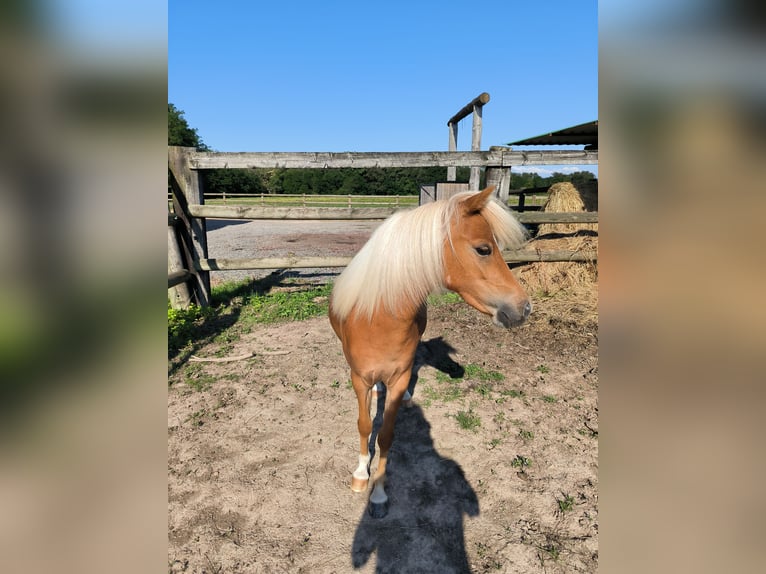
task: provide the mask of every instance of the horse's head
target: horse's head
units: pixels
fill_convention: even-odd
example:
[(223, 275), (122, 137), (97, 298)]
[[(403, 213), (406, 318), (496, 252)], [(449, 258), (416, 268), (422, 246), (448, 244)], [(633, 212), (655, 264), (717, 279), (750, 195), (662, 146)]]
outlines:
[[(513, 275), (503, 258), (495, 236), (520, 236), (520, 225), (507, 213), (499, 213), (503, 209), (499, 204), (491, 205), (491, 197), (495, 186), (459, 199), (450, 222), (450, 237), (444, 244), (444, 283), (447, 288), (460, 294), (467, 303), (481, 312), (491, 316), (496, 325), (508, 328), (522, 323), (530, 314), (532, 307), (529, 297)], [(514, 226), (513, 233), (499, 228), (509, 224)]]

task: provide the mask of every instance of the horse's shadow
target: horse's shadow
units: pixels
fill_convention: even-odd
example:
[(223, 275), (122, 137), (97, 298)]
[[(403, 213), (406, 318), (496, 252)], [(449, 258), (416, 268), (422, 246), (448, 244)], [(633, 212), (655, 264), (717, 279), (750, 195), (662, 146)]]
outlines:
[[(418, 404), (408, 408), (401, 408), (397, 417), (395, 435), (387, 467), (386, 490), (389, 498), (388, 515), (382, 519), (372, 518), (365, 509), (355, 534), (351, 555), (353, 568), (359, 568), (366, 564), (374, 552), (377, 558), (376, 572), (470, 572), (465, 546), (463, 526), (464, 514), (476, 517), (479, 513), (478, 498), (456, 462), (439, 454), (435, 449), (430, 431), (431, 427)], [(413, 375), (413, 379), (417, 380), (417, 371), (424, 364), (432, 365), (455, 377), (462, 376), (462, 367), (449, 358), (451, 348), (439, 338), (421, 344), (424, 349), (419, 348)], [(382, 402), (378, 402), (378, 413), (382, 413)], [(378, 430), (374, 427), (372, 442)]]
[(418, 375), (421, 368), (425, 365), (431, 366), (455, 379), (462, 378), (465, 372), (463, 366), (453, 360), (450, 355), (456, 351), (451, 345), (443, 340), (443, 337), (437, 337), (426, 341), (420, 341), (417, 348), (409, 386), (410, 393), (414, 395), (419, 376)]

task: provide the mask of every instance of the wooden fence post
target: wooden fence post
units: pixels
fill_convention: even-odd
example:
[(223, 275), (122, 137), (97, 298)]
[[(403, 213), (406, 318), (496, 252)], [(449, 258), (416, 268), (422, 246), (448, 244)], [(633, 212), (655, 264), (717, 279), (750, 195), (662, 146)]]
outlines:
[[(457, 151), (457, 146), (458, 124), (457, 122), (448, 122), (449, 134), (448, 151), (452, 152)], [(456, 182), (456, 166), (449, 166), (447, 172), (447, 182)]]
[[(509, 199), (509, 195), (511, 175), (511, 169), (507, 167), (495, 166), (486, 166), (486, 186), (496, 185), (496, 195), (501, 202), (507, 205)], [(492, 146), (489, 151), (498, 151), (502, 152), (502, 148), (497, 146)]]
[[(482, 123), (482, 115), (483, 103), (474, 103), (473, 108), (472, 141), (471, 151), (480, 151), (481, 145)], [(480, 167), (470, 167), (469, 190), (479, 190), (480, 174)]]
[[(480, 151), (482, 127), (482, 109), (485, 104), (489, 102), (490, 96), (487, 92), (483, 92), (466, 105), (447, 122), (450, 132), (449, 151), (456, 151), (457, 147), (457, 126), (459, 121), (470, 114), (473, 114), (472, 135), (471, 151)], [(478, 190), (480, 182), (480, 166), (472, 167), (470, 171), (469, 190)], [(454, 167), (448, 167), (448, 181), (455, 181), (456, 177), (456, 172)]]
[(179, 229), (184, 257), (187, 268), (193, 275), (193, 281), (194, 293), (198, 303), (204, 307), (210, 304), (210, 273), (199, 269), (200, 260), (207, 259), (208, 255), (205, 218), (192, 217), (189, 211), (189, 205), (204, 205), (204, 192), (200, 172), (191, 168), (189, 156), (195, 149), (175, 146), (168, 146), (168, 164), (172, 175), (171, 182), (174, 210), (182, 224)]
[[(175, 225), (175, 216), (172, 222), (169, 216), (168, 231), (168, 274), (169, 276), (186, 270), (176, 232)], [(187, 309), (191, 302), (191, 294), (187, 283), (184, 282), (169, 288), (169, 298), (172, 309)]]

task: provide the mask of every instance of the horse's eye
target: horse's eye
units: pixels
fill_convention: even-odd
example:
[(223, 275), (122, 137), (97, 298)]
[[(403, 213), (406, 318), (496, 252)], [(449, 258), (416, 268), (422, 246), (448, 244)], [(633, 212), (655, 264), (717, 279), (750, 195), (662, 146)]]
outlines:
[(491, 246), (487, 245), (481, 245), (476, 247), (475, 246), (475, 250), (480, 256), (485, 257), (491, 254), (492, 250)]

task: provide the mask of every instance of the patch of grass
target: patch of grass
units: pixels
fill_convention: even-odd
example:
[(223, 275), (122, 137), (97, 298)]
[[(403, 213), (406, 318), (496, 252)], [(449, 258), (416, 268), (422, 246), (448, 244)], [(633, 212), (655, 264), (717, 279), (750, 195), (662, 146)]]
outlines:
[(520, 429), (518, 434), (521, 439), (525, 441), (532, 440), (530, 439), (534, 438), (534, 433), (531, 431), (523, 429)]
[(203, 409), (196, 411), (187, 417), (186, 422), (191, 422), (193, 426), (202, 426), (204, 423), (203, 418), (208, 414), (206, 409)]
[(440, 306), (457, 303), (462, 301), (462, 298), (456, 292), (449, 291), (449, 292), (437, 294), (432, 294), (428, 296), (428, 305), (435, 306)]
[(211, 307), (192, 305), (187, 309), (172, 309), (168, 300), (168, 358), (176, 356), (181, 350), (212, 341), (221, 344), (218, 356), (226, 355), (231, 349), (230, 344), (238, 340), (242, 333), (250, 332), (253, 324), (266, 324), (289, 321), (299, 321), (326, 313), (332, 284), (318, 286), (294, 284), (289, 285), (291, 291), (270, 291), (278, 280), (268, 278), (258, 281), (230, 282), (213, 287), (211, 291)]
[(187, 378), (185, 382), (190, 387), (195, 390), (199, 392), (206, 390), (214, 384), (216, 380), (213, 376), (206, 374), (202, 374), (194, 378)]
[(550, 395), (543, 395), (541, 398), (544, 402), (549, 403), (555, 403), (557, 402), (557, 398)]
[(338, 389), (340, 386), (340, 381), (336, 380), (331, 383), (331, 388)]
[(215, 383), (216, 378), (204, 372), (202, 364), (196, 363), (194, 364), (188, 364), (184, 371), (184, 377), (183, 379), (187, 386), (197, 391), (202, 391), (206, 390)]
[(509, 389), (504, 389), (499, 393), (503, 396), (508, 396), (512, 398), (519, 398), (524, 396), (525, 394), (523, 390)]
[(220, 347), (214, 352), (214, 356), (217, 357), (224, 357), (228, 355), (232, 350), (233, 346), (228, 344)]
[(456, 421), (461, 428), (465, 430), (476, 430), (481, 424), (480, 416), (473, 411), (470, 407), (468, 411), (459, 411), (455, 416)]
[(496, 447), (502, 443), (502, 439), (498, 438), (493, 438), (488, 444), (491, 450), (492, 449)]
[[(555, 545), (551, 544), (547, 544), (538, 548), (546, 553), (547, 553), (548, 557), (556, 561), (557, 561), (559, 557), (560, 551)], [(542, 556), (541, 559), (542, 561)]]
[(464, 392), (458, 385), (451, 385), (444, 387), (440, 387), (424, 386), (422, 390), (423, 395), (426, 399), (433, 400), (439, 400), (445, 402), (450, 402), (461, 398), (464, 396)]
[(493, 390), (493, 386), (489, 384), (482, 384), (475, 387), (475, 391), (479, 394), (484, 398), (488, 398)]
[(560, 512), (567, 512), (572, 510), (574, 505), (574, 499), (571, 495), (562, 493), (564, 498), (557, 500), (558, 507)]
[(546, 374), (550, 372), (550, 368), (545, 365), (542, 365), (542, 364), (537, 367), (536, 366), (536, 371), (537, 371), (543, 374)]
[(506, 377), (500, 372), (487, 370), (479, 365), (473, 364), (468, 364), (465, 368), (465, 378), (476, 379), (483, 381), (502, 381)]
[(520, 468), (522, 472), (532, 464), (531, 460), (524, 456), (520, 455), (516, 455), (516, 456), (511, 462), (511, 466), (514, 468)]
[(248, 298), (242, 307), (241, 318), (246, 322), (260, 324), (269, 324), (283, 322), (303, 320), (327, 313), (329, 296), (332, 288), (330, 284), (318, 287), (308, 287), (304, 290), (292, 291), (278, 291), (265, 294), (256, 294)]
[(167, 319), (168, 323), (168, 348), (170, 353), (173, 354), (190, 344), (195, 337), (196, 331), (200, 324), (205, 318), (214, 315), (213, 311), (210, 307), (204, 308), (196, 305), (192, 305), (187, 309), (171, 309), (168, 301)]
[(463, 397), (463, 392), (461, 388), (456, 386), (451, 386), (442, 392), (441, 399), (446, 402), (450, 402), (458, 399)]

